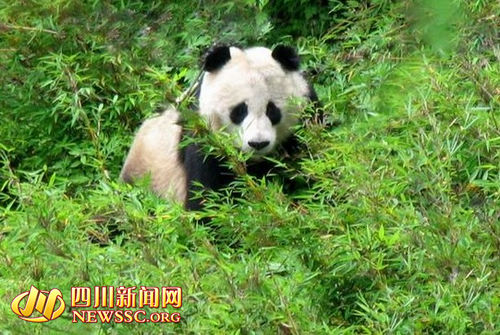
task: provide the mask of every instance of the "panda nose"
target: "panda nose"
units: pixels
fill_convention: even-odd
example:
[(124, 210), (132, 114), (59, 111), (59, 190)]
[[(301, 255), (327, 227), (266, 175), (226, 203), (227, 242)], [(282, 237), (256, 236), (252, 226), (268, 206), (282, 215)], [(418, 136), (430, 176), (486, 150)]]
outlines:
[(270, 141), (259, 141), (261, 142), (255, 141), (249, 141), (248, 143), (250, 147), (254, 148), (258, 150), (262, 149), (269, 145)]

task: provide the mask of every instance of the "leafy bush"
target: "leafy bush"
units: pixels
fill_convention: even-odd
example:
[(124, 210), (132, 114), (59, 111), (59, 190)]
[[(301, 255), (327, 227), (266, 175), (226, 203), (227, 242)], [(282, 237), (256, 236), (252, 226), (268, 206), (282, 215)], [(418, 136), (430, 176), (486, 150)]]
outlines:
[[(393, 333), (494, 334), (500, 324), (498, 306), (498, 272), (500, 200), (499, 77), (497, 14), (500, 8), (495, 1), (386, 1), (189, 1), (177, 2), (39, 0), (15, 1), (0, 5), (0, 120), (0, 261), (0, 329), (7, 333), (223, 333)], [(308, 150), (293, 169), (294, 177), (309, 181), (310, 188), (288, 195), (277, 180), (257, 180), (243, 174), (226, 192), (207, 194), (207, 209), (202, 212), (188, 212), (149, 193), (146, 185), (133, 187), (117, 182), (118, 173), (136, 128), (160, 103), (173, 102), (198, 74), (200, 55), (215, 42), (271, 46), (282, 42), (298, 46), (304, 69), (316, 88), (331, 128), (306, 125), (296, 131)], [(32, 285), (46, 289), (57, 287), (68, 298), (71, 286), (124, 285), (180, 285), (185, 293), (180, 325), (128, 324), (72, 324), (69, 310), (58, 319), (45, 324), (30, 324), (17, 319), (10, 309), (12, 298)], [(211, 226), (197, 224), (204, 217), (210, 218)], [(233, 162), (240, 165), (242, 157), (232, 153)]]

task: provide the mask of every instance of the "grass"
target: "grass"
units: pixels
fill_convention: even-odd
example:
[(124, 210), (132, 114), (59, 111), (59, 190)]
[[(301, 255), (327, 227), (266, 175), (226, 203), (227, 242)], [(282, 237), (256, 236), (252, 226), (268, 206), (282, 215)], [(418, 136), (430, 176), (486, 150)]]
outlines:
[[(500, 174), (500, 145), (498, 15), (500, 8), (496, 1), (331, 1), (320, 4), (310, 1), (257, 2), (189, 1), (177, 4), (122, 2), (39, 1), (6, 1), (0, 8), (0, 116), (0, 219), (0, 331), (9, 334), (69, 333), (122, 334), (128, 333), (257, 334), (497, 334), (499, 327)], [(309, 181), (310, 187), (294, 194), (285, 194), (278, 179), (256, 180), (244, 175), (225, 192), (207, 195), (207, 210), (192, 214), (147, 192), (147, 187), (133, 187), (117, 182), (119, 171), (135, 130), (160, 102), (174, 101), (198, 74), (200, 54), (215, 41), (245, 45), (271, 45), (286, 43), (297, 46), (310, 79), (314, 84), (332, 127), (306, 125), (297, 131), (308, 151), (292, 166), (296, 177)], [(182, 286), (184, 297), (180, 324), (72, 324), (70, 311), (44, 325), (20, 321), (9, 308), (13, 298), (33, 285), (41, 289), (59, 288), (68, 302), (72, 286)], [(196, 223), (203, 217), (211, 218), (211, 228)], [(237, 198), (230, 196), (235, 190), (243, 195)]]

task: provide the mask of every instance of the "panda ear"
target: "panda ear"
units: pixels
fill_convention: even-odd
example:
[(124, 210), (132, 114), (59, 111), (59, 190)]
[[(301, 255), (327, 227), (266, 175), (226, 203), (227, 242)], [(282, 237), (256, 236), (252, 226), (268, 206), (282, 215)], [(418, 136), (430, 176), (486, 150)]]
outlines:
[(218, 70), (224, 66), (231, 58), (230, 52), (230, 48), (227, 46), (216, 46), (211, 49), (205, 56), (203, 70), (209, 72), (213, 72)]
[(279, 62), (283, 68), (288, 71), (295, 71), (299, 70), (300, 63), (300, 59), (297, 53), (294, 48), (287, 46), (281, 45), (277, 45), (272, 52), (272, 56), (275, 60)]

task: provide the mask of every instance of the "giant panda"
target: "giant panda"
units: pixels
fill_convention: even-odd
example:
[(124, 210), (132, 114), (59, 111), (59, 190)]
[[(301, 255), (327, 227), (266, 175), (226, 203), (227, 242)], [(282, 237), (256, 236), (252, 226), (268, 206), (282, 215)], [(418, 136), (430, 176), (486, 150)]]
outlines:
[[(252, 153), (252, 159), (247, 172), (258, 176), (267, 174), (272, 167), (262, 156), (270, 154), (281, 148), (291, 151), (298, 146), (291, 129), (300, 122), (300, 110), (305, 105), (299, 101), (317, 101), (317, 95), (299, 70), (299, 56), (293, 48), (280, 45), (272, 50), (264, 47), (255, 47), (244, 49), (226, 46), (217, 46), (206, 54), (203, 64), (203, 74), (198, 95), (198, 113), (207, 120), (211, 131), (224, 131), (234, 135), (236, 139), (235, 144), (239, 150)], [(180, 143), (184, 136), (191, 136), (183, 128), (179, 112), (170, 107), (160, 115), (147, 120), (142, 125), (136, 135), (121, 171), (120, 178), (128, 183), (150, 174), (152, 190), (160, 196), (179, 201), (189, 210), (200, 210), (203, 206), (203, 200), (191, 197), (200, 183), (206, 189), (218, 190), (228, 184), (234, 177), (234, 173), (227, 168), (223, 159), (206, 155), (196, 143), (181, 148)]]

